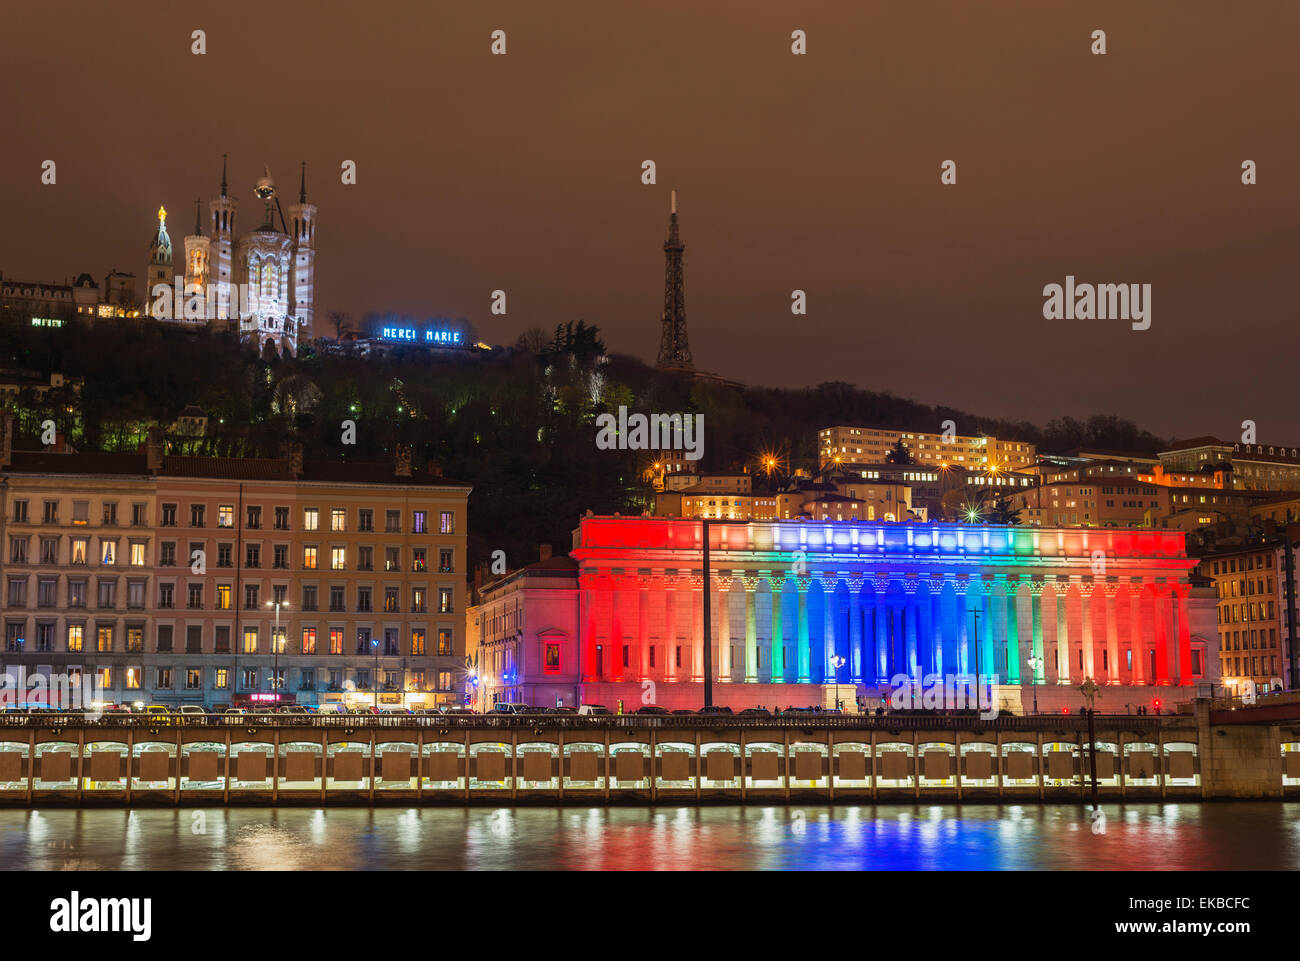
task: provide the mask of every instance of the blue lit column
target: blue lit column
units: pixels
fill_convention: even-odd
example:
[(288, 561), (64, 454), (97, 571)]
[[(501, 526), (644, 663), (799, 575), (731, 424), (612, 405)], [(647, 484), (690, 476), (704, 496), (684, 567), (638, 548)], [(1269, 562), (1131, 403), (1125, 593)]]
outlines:
[(821, 579), (823, 602), (823, 629), (822, 640), (819, 656), (814, 665), (814, 678), (821, 678), (821, 683), (832, 683), (834, 671), (829, 661), (836, 650), (836, 612), (837, 608), (836, 587), (839, 575), (832, 573), (823, 573)]
[(888, 664), (888, 622), (889, 614), (887, 602), (888, 579), (878, 578), (874, 582), (874, 632), (875, 636), (874, 655), (876, 670), (876, 679), (878, 683), (887, 683), (889, 679)]
[(869, 659), (864, 657), (863, 646), (862, 603), (861, 592), (863, 581), (861, 575), (854, 574), (848, 579), (849, 593), (849, 621), (850, 677), (853, 684), (861, 684), (864, 679), (864, 663), (869, 663)]
[(905, 580), (904, 585), (905, 596), (904, 609), (905, 672), (916, 682), (920, 682), (920, 661), (918, 649), (919, 631), (919, 623), (918, 582), (913, 580)]

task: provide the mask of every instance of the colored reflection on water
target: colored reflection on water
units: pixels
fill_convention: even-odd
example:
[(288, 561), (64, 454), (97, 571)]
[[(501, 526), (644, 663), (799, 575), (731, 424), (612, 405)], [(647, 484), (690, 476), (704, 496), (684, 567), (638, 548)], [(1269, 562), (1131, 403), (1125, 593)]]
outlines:
[(1104, 804), (1104, 832), (1081, 805), (955, 805), (729, 806), (630, 808), (254, 808), (0, 811), (0, 867), (9, 870), (364, 870), (443, 869), (707, 870), (1156, 869), (1300, 869), (1300, 803)]

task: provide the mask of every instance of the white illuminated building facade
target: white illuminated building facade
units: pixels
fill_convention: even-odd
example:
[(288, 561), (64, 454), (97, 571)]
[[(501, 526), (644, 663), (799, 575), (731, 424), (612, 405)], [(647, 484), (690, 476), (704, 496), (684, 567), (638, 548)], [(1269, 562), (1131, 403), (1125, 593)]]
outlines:
[(256, 345), (259, 351), (296, 354), (300, 343), (313, 335), (316, 206), (307, 202), (304, 164), (298, 202), (289, 207), (286, 219), (268, 169), (256, 183), (253, 194), (265, 205), (262, 222), (255, 230), (238, 234), (238, 201), (229, 194), (224, 161), (220, 195), (210, 202), (210, 236), (205, 236), (197, 210), (195, 232), (184, 240), (183, 286), (161, 305), (159, 285), (172, 286), (172, 252), (161, 210), (158, 234), (151, 247), (148, 276), (151, 317), (183, 323), (237, 323), (241, 341)]

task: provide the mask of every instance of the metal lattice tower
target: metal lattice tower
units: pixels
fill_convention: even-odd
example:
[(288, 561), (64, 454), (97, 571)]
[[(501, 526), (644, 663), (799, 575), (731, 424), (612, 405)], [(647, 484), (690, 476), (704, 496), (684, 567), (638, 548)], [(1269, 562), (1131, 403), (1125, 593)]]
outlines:
[(674, 190), (671, 196), (671, 213), (668, 237), (664, 244), (666, 259), (665, 294), (661, 341), (657, 364), (660, 368), (693, 369), (693, 361), (688, 340), (684, 299), (683, 255), (684, 247), (679, 235), (676, 195)]

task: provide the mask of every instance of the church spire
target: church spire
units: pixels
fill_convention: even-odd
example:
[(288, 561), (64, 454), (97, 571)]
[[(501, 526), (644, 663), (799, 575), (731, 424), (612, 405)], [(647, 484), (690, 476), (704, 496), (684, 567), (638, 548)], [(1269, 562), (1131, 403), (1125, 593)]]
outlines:
[(201, 215), (201, 198), (196, 198), (196, 222), (194, 236), (202, 236)]
[(307, 203), (305, 183), (305, 160), (301, 164), (300, 196), (300, 203)]
[(221, 192), (220, 196), (225, 199), (228, 195), (227, 174), (227, 154), (223, 153), (223, 168), (221, 186)]

